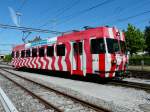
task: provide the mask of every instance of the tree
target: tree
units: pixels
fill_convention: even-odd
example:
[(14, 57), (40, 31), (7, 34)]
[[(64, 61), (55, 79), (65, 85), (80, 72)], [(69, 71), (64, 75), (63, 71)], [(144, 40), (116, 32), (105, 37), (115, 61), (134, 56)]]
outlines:
[(137, 52), (138, 51), (142, 50), (142, 52), (145, 46), (144, 43), (145, 43), (144, 39), (144, 35), (143, 32), (142, 32), (134, 26), (130, 24), (128, 24), (128, 27), (126, 32), (125, 30), (125, 35), (126, 39), (127, 47), (129, 50), (131, 54), (132, 57), (132, 54)]
[(146, 49), (144, 50), (148, 51), (148, 52), (150, 56), (150, 26), (146, 26), (145, 28), (144, 35), (145, 39)]
[(10, 62), (12, 58), (13, 57), (9, 54), (7, 55), (5, 55), (4, 60), (6, 62)]

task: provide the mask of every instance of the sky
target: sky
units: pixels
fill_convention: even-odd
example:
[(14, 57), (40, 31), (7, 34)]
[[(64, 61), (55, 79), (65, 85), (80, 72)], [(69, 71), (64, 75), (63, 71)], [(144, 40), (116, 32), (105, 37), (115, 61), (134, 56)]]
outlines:
[[(0, 0), (0, 24), (5, 24), (19, 26), (29, 27), (36, 28), (45, 29), (64, 32), (66, 31), (77, 30), (82, 30), (84, 26), (90, 26), (92, 27), (103, 26), (107, 25), (111, 27), (114, 26), (120, 29), (121, 30), (125, 29), (126, 30), (128, 23), (132, 24), (143, 31), (145, 27), (145, 26), (149, 25), (150, 17), (150, 0)], [(12, 44), (16, 45), (17, 44), (21, 44), (23, 43), (22, 39), (23, 35), (22, 31), (16, 30), (4, 29), (0, 28), (0, 54), (5, 53), (10, 53), (12, 48)], [(27, 40), (31, 40), (36, 36), (40, 36), (42, 39), (57, 36), (54, 34), (50, 34), (52, 33), (47, 34), (35, 32), (33, 32), (28, 36)], [(19, 12), (21, 15), (19, 21), (18, 19), (15, 12)]]

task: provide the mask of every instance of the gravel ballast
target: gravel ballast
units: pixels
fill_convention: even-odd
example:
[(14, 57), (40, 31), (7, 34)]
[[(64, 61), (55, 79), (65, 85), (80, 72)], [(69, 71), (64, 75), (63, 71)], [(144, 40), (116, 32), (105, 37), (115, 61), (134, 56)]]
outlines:
[(0, 83), (1, 87), (4, 91), (6, 94), (10, 99), (13, 103), (19, 112), (53, 112), (53, 110), (50, 110), (46, 109), (44, 105), (40, 103), (39, 102), (37, 99), (35, 99), (26, 92), (19, 87), (15, 85), (15, 84), (11, 82), (7, 79), (0, 75)]
[(134, 112), (132, 111), (139, 112), (144, 112), (144, 109), (139, 107), (139, 105), (146, 104), (150, 105), (150, 98), (150, 94), (145, 92), (146, 91), (132, 89), (132, 88), (119, 87), (113, 86), (104, 85), (95, 83), (79, 81), (69, 79), (65, 79), (56, 77), (39, 75), (40, 74), (22, 72), (11, 70), (9, 70), (16, 73), (19, 75), (26, 77), (30, 79), (38, 82), (64, 92), (68, 94), (70, 94), (86, 101), (92, 102), (94, 104), (98, 104), (96, 105), (102, 106), (115, 112)]
[(5, 112), (5, 111), (1, 102), (0, 103), (0, 112)]
[(65, 96), (59, 94), (55, 92), (49, 90), (45, 88), (44, 88), (41, 86), (29, 81), (27, 81), (21, 78), (15, 76), (6, 72), (2, 71), (0, 71), (0, 72), (4, 74), (8, 77), (20, 84), (24, 87), (31, 91), (35, 94), (46, 100), (48, 102), (49, 102), (65, 112), (68, 111), (66, 112), (70, 111), (74, 111), (81, 112), (79, 111), (88, 112), (96, 112), (95, 110), (91, 109), (90, 108), (86, 106), (81, 104), (81, 103), (73, 101), (73, 100)]

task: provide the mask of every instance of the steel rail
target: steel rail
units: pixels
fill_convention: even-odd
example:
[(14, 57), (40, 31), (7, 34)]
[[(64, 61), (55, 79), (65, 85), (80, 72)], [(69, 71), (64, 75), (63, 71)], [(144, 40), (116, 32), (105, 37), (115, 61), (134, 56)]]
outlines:
[(47, 89), (48, 90), (52, 91), (59, 94), (69, 98), (74, 101), (81, 104), (94, 110), (100, 112), (111, 112), (111, 111), (104, 108), (91, 103), (80, 99), (73, 96), (65, 93), (57, 90), (48, 86), (44, 85), (33, 80), (27, 78), (19, 75), (13, 72), (9, 71), (5, 69), (0, 68), (0, 69), (4, 70), (4, 71), (16, 76), (17, 76), (24, 79), (25, 80), (29, 81), (36, 84), (41, 86)]
[(144, 90), (146, 91), (150, 91), (150, 84), (139, 83), (135, 82), (123, 81), (113, 81), (106, 83), (108, 84), (120, 86), (131, 87), (132, 88)]
[(27, 92), (32, 96), (37, 99), (44, 105), (46, 105), (44, 106), (48, 109), (51, 109), (52, 108), (58, 112), (62, 112), (64, 111), (57, 108), (57, 107), (50, 103), (46, 101), (46, 100), (35, 94), (33, 92), (26, 88), (22, 86), (22, 85), (15, 81), (10, 78), (4, 74), (2, 73), (0, 73), (0, 75), (4, 76), (4, 77), (12, 82)]
[(5, 111), (8, 112), (18, 112), (18, 111), (11, 101), (2, 89), (0, 87), (0, 100)]

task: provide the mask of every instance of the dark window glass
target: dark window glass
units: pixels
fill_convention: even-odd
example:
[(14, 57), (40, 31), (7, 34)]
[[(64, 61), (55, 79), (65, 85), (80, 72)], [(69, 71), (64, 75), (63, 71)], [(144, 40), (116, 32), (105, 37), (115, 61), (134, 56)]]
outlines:
[(19, 56), (19, 51), (17, 51), (16, 54), (16, 58), (20, 57)]
[(13, 50), (11, 54), (12, 58), (14, 58), (14, 52)]
[(47, 56), (51, 57), (54, 56), (54, 46), (48, 46), (47, 49)]
[(32, 50), (32, 57), (37, 57), (37, 50), (38, 49), (34, 48)]
[(26, 50), (26, 57), (30, 57), (30, 50)]
[(65, 45), (63, 44), (61, 45), (57, 45), (57, 56), (65, 56)]
[(120, 41), (120, 44), (121, 50), (124, 54), (126, 50), (126, 46), (124, 41)]
[(106, 41), (107, 43), (108, 53), (115, 53), (119, 51), (119, 47), (118, 40), (114, 39), (107, 38)]
[(39, 57), (44, 57), (44, 47), (40, 47), (42, 48), (39, 48)]
[(91, 42), (91, 53), (94, 54), (100, 54), (105, 53), (105, 46), (104, 39), (103, 38), (100, 38), (96, 39), (92, 39)]
[(25, 56), (25, 50), (21, 51), (21, 58), (24, 58)]
[(82, 55), (82, 42), (76, 42), (78, 43), (74, 43), (73, 46), (74, 50), (74, 54), (78, 54)]

